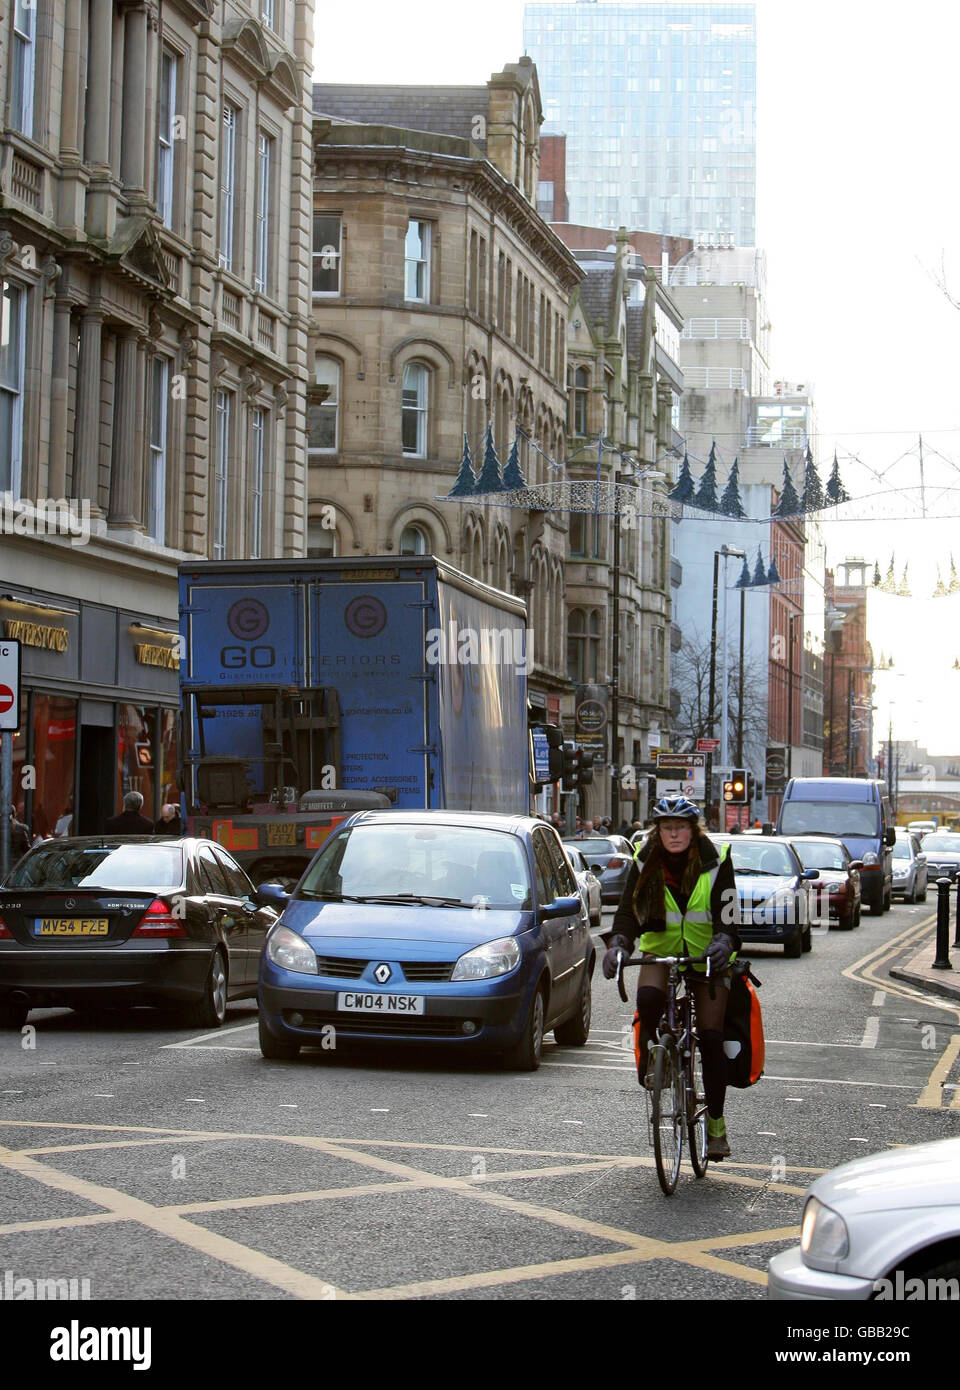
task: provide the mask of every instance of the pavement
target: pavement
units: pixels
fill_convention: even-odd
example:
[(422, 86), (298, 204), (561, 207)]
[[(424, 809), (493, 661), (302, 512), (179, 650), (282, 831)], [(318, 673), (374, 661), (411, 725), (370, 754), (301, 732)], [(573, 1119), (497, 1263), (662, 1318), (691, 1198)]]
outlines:
[(889, 976), (929, 993), (952, 1000), (960, 1001), (960, 946), (952, 945), (957, 927), (951, 910), (948, 933), (949, 953), (952, 969), (935, 969), (932, 964), (936, 958), (936, 918), (931, 919), (929, 929), (920, 936), (912, 954), (906, 955), (887, 971)]

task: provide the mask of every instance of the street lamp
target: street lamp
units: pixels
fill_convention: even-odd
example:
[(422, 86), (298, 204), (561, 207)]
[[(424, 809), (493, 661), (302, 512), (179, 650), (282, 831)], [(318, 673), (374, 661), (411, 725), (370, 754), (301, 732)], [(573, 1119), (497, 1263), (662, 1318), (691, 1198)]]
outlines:
[[(718, 588), (719, 576), (719, 562), (721, 555), (724, 561), (724, 664), (723, 755), (726, 753), (726, 559), (730, 556), (745, 558), (745, 551), (724, 545), (714, 554), (712, 598), (712, 608), (708, 710), (709, 738), (713, 740), (715, 725), (714, 713), (715, 703)], [(705, 768), (705, 800), (709, 805), (712, 801), (712, 770), (713, 756), (712, 749), (707, 752)]]

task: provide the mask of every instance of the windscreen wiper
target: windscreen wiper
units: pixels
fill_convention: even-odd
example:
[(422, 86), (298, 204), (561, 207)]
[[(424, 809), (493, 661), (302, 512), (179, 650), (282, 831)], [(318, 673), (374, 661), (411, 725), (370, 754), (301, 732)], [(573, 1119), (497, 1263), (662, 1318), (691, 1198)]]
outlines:
[(351, 900), (362, 902), (374, 902), (407, 904), (414, 903), (426, 906), (442, 906), (465, 907), (472, 908), (476, 905), (472, 902), (465, 902), (459, 898), (405, 893), (362, 895)]
[(307, 899), (314, 900), (320, 900), (338, 902), (344, 901), (357, 902), (364, 902), (364, 898), (351, 895), (333, 892), (323, 891), (302, 890), (300, 896)]

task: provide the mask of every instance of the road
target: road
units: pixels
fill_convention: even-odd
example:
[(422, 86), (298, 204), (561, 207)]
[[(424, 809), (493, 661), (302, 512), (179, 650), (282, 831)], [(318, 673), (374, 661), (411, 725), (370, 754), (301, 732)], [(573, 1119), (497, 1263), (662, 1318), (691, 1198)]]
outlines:
[(541, 1071), (523, 1076), (441, 1054), (315, 1052), (290, 1063), (266, 1063), (258, 1053), (255, 1007), (232, 1005), (223, 1030), (198, 1034), (149, 1009), (94, 1019), (62, 1010), (34, 1011), (25, 1035), (0, 1034), (0, 1270), (27, 1278), (87, 1278), (91, 1298), (268, 1299), (763, 1299), (768, 1255), (795, 1241), (805, 1187), (818, 1172), (864, 1153), (955, 1134), (960, 1104), (960, 1010), (888, 980), (885, 973), (933, 911), (932, 902), (864, 918), (857, 931), (815, 936), (811, 955), (790, 961), (771, 948), (752, 949), (768, 1039), (766, 1076), (752, 1091), (728, 1093), (727, 1115), (734, 1156), (697, 1182), (688, 1166), (670, 1200), (658, 1188), (627, 1036), (631, 1013), (597, 972), (592, 1036), (583, 1050), (547, 1044)]

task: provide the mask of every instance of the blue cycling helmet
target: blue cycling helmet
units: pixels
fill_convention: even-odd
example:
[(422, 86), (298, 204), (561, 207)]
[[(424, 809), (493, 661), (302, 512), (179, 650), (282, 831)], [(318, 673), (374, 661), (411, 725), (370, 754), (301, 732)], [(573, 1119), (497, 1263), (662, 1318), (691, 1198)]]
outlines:
[(697, 805), (684, 796), (664, 797), (657, 801), (650, 811), (649, 820), (653, 822), (664, 819), (687, 819), (697, 823), (700, 818), (700, 811)]

